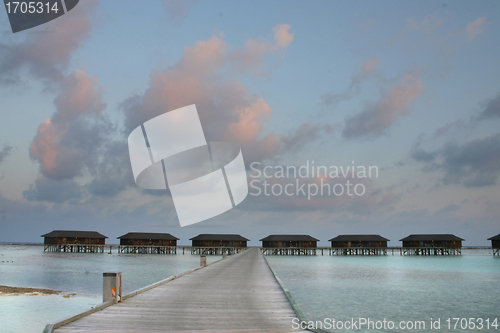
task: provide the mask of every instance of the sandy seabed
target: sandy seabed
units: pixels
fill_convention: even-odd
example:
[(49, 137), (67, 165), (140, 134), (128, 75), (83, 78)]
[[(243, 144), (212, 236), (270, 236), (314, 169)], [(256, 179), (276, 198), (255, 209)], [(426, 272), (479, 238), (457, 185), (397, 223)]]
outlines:
[(61, 292), (55, 290), (39, 288), (35, 288), (13, 287), (1, 285), (0, 285), (0, 296), (5, 295), (9, 296), (18, 295), (49, 295), (58, 294)]

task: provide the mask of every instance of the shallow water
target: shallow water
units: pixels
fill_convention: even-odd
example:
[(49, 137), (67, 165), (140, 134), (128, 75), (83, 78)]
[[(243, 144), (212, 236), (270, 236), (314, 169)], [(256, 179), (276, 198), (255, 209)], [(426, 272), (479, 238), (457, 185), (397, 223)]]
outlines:
[[(500, 259), (492, 257), (491, 250), (463, 250), (463, 256), (424, 257), (420, 256), (380, 256), (376, 257), (334, 256), (290, 257), (284, 256), (266, 256), (270, 265), (292, 294), (307, 316), (308, 320), (325, 322), (325, 318), (351, 322), (360, 318), (369, 319), (373, 322), (386, 320), (395, 322), (396, 326), (402, 321), (425, 321), (425, 329), (402, 330), (408, 332), (487, 332), (500, 331)], [(489, 318), (491, 322), (498, 317), (499, 330), (487, 329), (483, 320), (483, 329), (462, 329), (459, 322), (456, 329), (448, 329), (446, 318)], [(366, 323), (363, 329), (353, 330), (335, 329), (336, 332), (354, 331), (359, 332), (396, 332), (396, 329), (366, 330)], [(442, 327), (438, 330), (429, 328), (431, 317), (434, 321), (440, 318)], [(451, 320), (452, 328), (455, 322)], [(476, 326), (479, 322), (475, 319)]]
[[(134, 255), (116, 254), (116, 247), (113, 254), (55, 253), (43, 252), (43, 246), (0, 245), (0, 285), (23, 287), (46, 288), (62, 291), (61, 295), (19, 296), (0, 296), (0, 332), (7, 333), (42, 332), (46, 324), (60, 320), (86, 310), (102, 302), (102, 272), (117, 271), (122, 272), (123, 286), (123, 295), (173, 275), (181, 273), (199, 266), (199, 256), (189, 254), (165, 255)], [(208, 262), (218, 260), (219, 256), (209, 256)], [(69, 298), (64, 298), (63, 294), (77, 293)]]
[[(448, 317), (493, 319), (499, 317), (500, 295), (500, 258), (493, 258), (490, 250), (463, 250), (463, 255), (454, 257), (407, 257), (393, 256), (365, 257), (343, 256), (266, 256), (268, 262), (293, 295), (310, 320), (322, 321), (326, 318), (333, 318), (344, 321), (354, 318), (368, 318), (373, 321), (386, 319), (396, 322), (422, 320), (426, 322), (426, 329), (398, 330), (401, 332), (489, 332), (500, 331), (492, 329), (474, 330), (465, 329), (447, 330), (445, 321)], [(106, 271), (121, 271), (123, 275), (123, 294), (127, 293), (176, 274), (199, 266), (199, 255), (139, 255), (44, 253), (42, 246), (14, 246), (0, 245), (0, 285), (46, 288), (63, 291), (60, 295), (35, 296), (0, 296), (0, 332), (10, 333), (41, 332), (46, 324), (68, 317), (102, 303), (102, 273)], [(350, 330), (336, 329), (335, 332), (396, 332), (397, 330)], [(441, 318), (441, 329), (429, 329), (429, 320)], [(68, 293), (77, 293), (75, 297), (65, 298), (61, 296)], [(208, 256), (208, 262), (218, 260), (220, 256)]]

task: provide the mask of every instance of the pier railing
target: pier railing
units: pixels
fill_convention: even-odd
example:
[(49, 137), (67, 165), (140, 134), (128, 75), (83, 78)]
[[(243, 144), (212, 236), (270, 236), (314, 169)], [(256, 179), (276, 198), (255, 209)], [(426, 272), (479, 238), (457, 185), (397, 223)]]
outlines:
[(44, 251), (51, 252), (60, 252), (81, 253), (104, 253), (104, 249), (105, 245), (87, 244), (44, 244)]
[(148, 245), (118, 245), (118, 253), (131, 254), (177, 254), (177, 246), (170, 246)]
[(183, 254), (184, 252), (184, 248), (190, 249), (191, 253), (191, 254), (200, 255), (221, 255), (226, 254), (231, 255), (239, 253), (244, 251), (248, 249), (247, 247), (183, 247)]
[[(461, 255), (461, 248), (431, 247), (315, 247), (261, 247), (260, 250), (265, 255), (292, 255), (290, 256), (334, 255), (376, 256), (392, 254), (390, 255), (398, 254), (402, 256), (414, 256), (419, 255), (423, 256), (456, 255)], [(182, 249), (182, 254), (189, 253), (195, 255), (231, 255), (239, 253), (249, 248), (246, 247), (210, 247), (188, 246), (170, 246), (150, 245), (104, 245), (82, 244), (44, 244), (44, 251), (53, 252), (86, 253), (105, 253), (104, 246), (109, 246), (109, 253), (112, 253), (112, 248), (117, 247), (118, 254), (178, 254)], [(493, 254), (499, 256), (499, 249), (493, 249)]]
[(112, 249), (116, 247), (119, 254), (176, 254), (182, 250), (182, 254), (188, 253), (196, 255), (231, 255), (239, 253), (247, 249), (246, 247), (210, 247), (188, 246), (172, 246), (150, 245), (105, 245), (83, 244), (44, 244), (44, 251), (49, 252), (59, 252), (82, 253), (105, 253), (104, 247), (109, 247), (109, 253), (112, 253)]
[(424, 256), (435, 255), (461, 255), (461, 248), (429, 247), (414, 247), (410, 248), (404, 247), (319, 247), (315, 248), (307, 247), (285, 247), (279, 248), (261, 247), (261, 252), (265, 255), (317, 255), (321, 254), (336, 255), (376, 256), (392, 254), (390, 255), (398, 254), (402, 256), (413, 255), (420, 255)]
[(261, 247), (261, 252), (265, 255), (315, 255), (320, 251), (322, 255), (325, 248), (300, 247), (283, 247), (279, 248)]
[(422, 255), (426, 256), (431, 255), (461, 255), (461, 248), (456, 248), (434, 247), (414, 247), (410, 248), (404, 247), (399, 249), (402, 251), (401, 255)]

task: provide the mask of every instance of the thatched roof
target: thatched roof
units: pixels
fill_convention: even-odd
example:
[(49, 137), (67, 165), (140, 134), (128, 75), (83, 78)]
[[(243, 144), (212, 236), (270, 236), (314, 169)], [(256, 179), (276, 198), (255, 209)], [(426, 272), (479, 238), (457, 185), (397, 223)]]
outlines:
[(356, 242), (360, 241), (365, 242), (373, 242), (388, 241), (390, 240), (379, 235), (338, 235), (338, 236), (329, 240), (329, 241), (344, 242)]
[(461, 238), (451, 234), (413, 234), (408, 236), (405, 238), (399, 240), (401, 241), (463, 241), (465, 240)]
[(148, 239), (161, 240), (178, 240), (180, 239), (174, 236), (169, 233), (156, 233), (136, 232), (130, 232), (126, 234), (116, 238), (121, 239), (142, 239), (150, 240)]
[(309, 235), (270, 235), (262, 239), (259, 240), (262, 241), (276, 241), (280, 242), (287, 241), (306, 241), (304, 242), (313, 241), (319, 241), (319, 240)]
[(60, 230), (55, 230), (51, 232), (40, 236), (43, 237), (48, 237), (59, 238), (63, 237), (72, 238), (74, 237), (79, 238), (107, 238), (109, 237), (103, 235), (98, 232), (94, 231), (80, 231)]
[(487, 239), (489, 240), (493, 240), (497, 241), (500, 240), (500, 234), (497, 235), (490, 238)]
[(238, 234), (199, 234), (198, 236), (191, 238), (190, 239), (190, 240), (209, 241), (248, 241), (250, 240)]

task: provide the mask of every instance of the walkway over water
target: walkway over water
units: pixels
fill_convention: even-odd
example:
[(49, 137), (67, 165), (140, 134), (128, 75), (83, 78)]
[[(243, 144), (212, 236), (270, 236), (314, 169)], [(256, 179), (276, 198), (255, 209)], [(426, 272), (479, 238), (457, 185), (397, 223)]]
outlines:
[[(287, 298), (264, 259), (259, 249), (253, 248), (215, 263), (113, 305), (54, 330), (58, 333), (104, 332), (109, 333), (135, 332), (154, 333), (173, 331), (236, 332), (300, 332), (292, 330), (292, 320), (296, 315)], [(125, 284), (127, 277), (123, 277)]]

